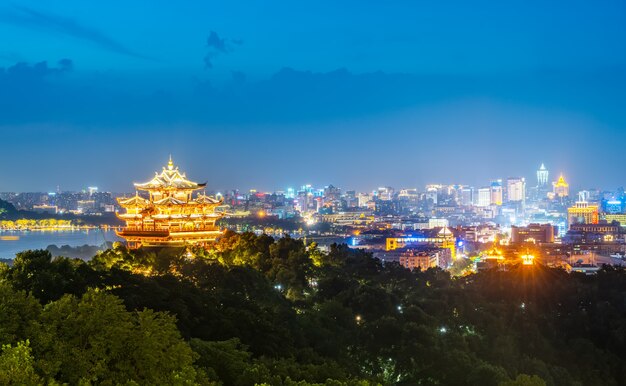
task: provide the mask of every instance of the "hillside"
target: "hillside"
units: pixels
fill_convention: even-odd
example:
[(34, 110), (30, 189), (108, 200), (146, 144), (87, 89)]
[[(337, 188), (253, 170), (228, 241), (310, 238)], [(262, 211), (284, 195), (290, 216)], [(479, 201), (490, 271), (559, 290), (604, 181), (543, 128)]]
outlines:
[(610, 267), (591, 277), (539, 266), (515, 267), (509, 271), (490, 271), (456, 279), (441, 270), (409, 271), (396, 264), (383, 265), (368, 254), (335, 244), (328, 254), (294, 239), (227, 233), (211, 252), (195, 250), (192, 257), (183, 249), (129, 251), (119, 244), (87, 261), (51, 257), (48, 251), (31, 251), (17, 255), (13, 267), (0, 269), (0, 309), (11, 311), (0, 315), (0, 343), (6, 345), (0, 360), (0, 369), (19, 355), (23, 372), (39, 380), (73, 383), (85, 382), (113, 384), (133, 379), (138, 384), (174, 384), (175, 378), (193, 384), (253, 385), (257, 384), (286, 385), (328, 384), (337, 385), (400, 384), (407, 385), (618, 385), (626, 376), (626, 273)]

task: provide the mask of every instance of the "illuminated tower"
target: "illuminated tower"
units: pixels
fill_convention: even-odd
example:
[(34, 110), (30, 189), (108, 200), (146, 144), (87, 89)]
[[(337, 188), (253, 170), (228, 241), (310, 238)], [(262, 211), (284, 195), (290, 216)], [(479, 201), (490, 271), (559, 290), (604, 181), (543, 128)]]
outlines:
[(522, 177), (518, 177), (514, 178), (507, 178), (507, 196), (509, 202), (524, 202), (526, 195), (526, 188), (525, 179)]
[(544, 164), (542, 163), (538, 171), (537, 172), (537, 176), (538, 186), (540, 189), (543, 188), (545, 189), (548, 186), (549, 172), (546, 168)]
[(568, 208), (568, 225), (570, 228), (572, 224), (598, 224), (599, 220), (599, 209), (598, 205), (589, 204), (581, 195), (578, 200), (573, 206)]
[(200, 184), (188, 180), (185, 175), (179, 171), (170, 158), (168, 165), (164, 167), (161, 173), (156, 173), (152, 180), (145, 183), (135, 183), (135, 188), (139, 191), (146, 191), (148, 199), (142, 196), (137, 192), (135, 196), (128, 198), (118, 198), (118, 202), (127, 212), (117, 216), (126, 222), (126, 227), (117, 234), (126, 240), (130, 248), (137, 248), (141, 246), (183, 246), (193, 244), (204, 245), (217, 239), (222, 233), (214, 223), (224, 215), (214, 210), (222, 201), (201, 193), (195, 194), (198, 190), (205, 188), (206, 184)]
[(491, 203), (491, 191), (489, 187), (483, 187), (478, 189), (477, 199), (476, 206), (481, 207), (486, 207), (490, 205)]
[(491, 197), (490, 198), (490, 203), (493, 205), (502, 205), (503, 199), (503, 193), (502, 180), (498, 179), (499, 180), (492, 181), (490, 188)]
[(569, 196), (569, 185), (565, 180), (562, 174), (561, 174), (558, 180), (559, 181), (553, 182), (553, 192), (555, 196), (556, 197), (561, 198)]

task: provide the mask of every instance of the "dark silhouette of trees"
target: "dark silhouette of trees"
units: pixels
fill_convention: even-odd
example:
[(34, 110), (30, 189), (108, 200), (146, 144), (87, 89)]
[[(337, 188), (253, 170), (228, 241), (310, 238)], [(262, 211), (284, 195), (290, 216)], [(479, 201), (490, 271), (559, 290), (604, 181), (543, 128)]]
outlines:
[(623, 269), (606, 267), (593, 277), (540, 266), (515, 266), (506, 271), (493, 270), (455, 279), (442, 270), (409, 271), (393, 263), (382, 264), (368, 253), (333, 244), (327, 254), (299, 240), (228, 232), (211, 251), (176, 249), (130, 251), (118, 243), (89, 262), (53, 257), (45, 251), (27, 251), (16, 256), (13, 266), (0, 269), (0, 344), (5, 345), (0, 358), (0, 367), (22, 357), (24, 365), (17, 369), (15, 379), (53, 380), (73, 384), (80, 381), (122, 383), (127, 382), (172, 384), (176, 378), (199, 384), (215, 382), (227, 385), (347, 384), (548, 385), (620, 385), (626, 377), (626, 275)]

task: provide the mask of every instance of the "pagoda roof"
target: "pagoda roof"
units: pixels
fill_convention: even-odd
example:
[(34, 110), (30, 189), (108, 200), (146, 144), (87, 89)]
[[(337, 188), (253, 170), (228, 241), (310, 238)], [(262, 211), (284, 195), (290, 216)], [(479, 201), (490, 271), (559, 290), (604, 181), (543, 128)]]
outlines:
[(147, 206), (150, 204), (149, 200), (139, 196), (137, 193), (135, 196), (128, 198), (118, 198), (118, 203), (123, 206), (133, 206), (142, 207)]
[(156, 205), (183, 205), (187, 203), (186, 201), (180, 200), (170, 196), (169, 196), (159, 200), (152, 202)]
[(163, 168), (162, 173), (155, 172), (155, 176), (150, 181), (143, 183), (136, 183), (134, 184), (137, 189), (144, 190), (197, 190), (205, 187), (207, 183), (198, 183), (188, 180), (185, 173), (181, 173), (177, 166), (176, 168), (170, 156), (170, 159), (167, 166)]
[(199, 204), (221, 204), (222, 202), (223, 201), (210, 196), (202, 194), (199, 194), (194, 201), (195, 202)]

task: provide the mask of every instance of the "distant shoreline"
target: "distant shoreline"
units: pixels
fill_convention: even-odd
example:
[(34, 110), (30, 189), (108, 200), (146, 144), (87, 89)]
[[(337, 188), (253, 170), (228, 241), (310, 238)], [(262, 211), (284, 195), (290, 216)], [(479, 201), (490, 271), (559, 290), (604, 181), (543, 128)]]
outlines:
[(82, 225), (71, 225), (67, 226), (44, 226), (10, 227), (0, 227), (0, 233), (7, 232), (24, 232), (35, 231), (44, 232), (48, 231), (57, 232), (67, 232), (87, 230), (117, 230), (123, 228), (118, 226), (104, 226)]

